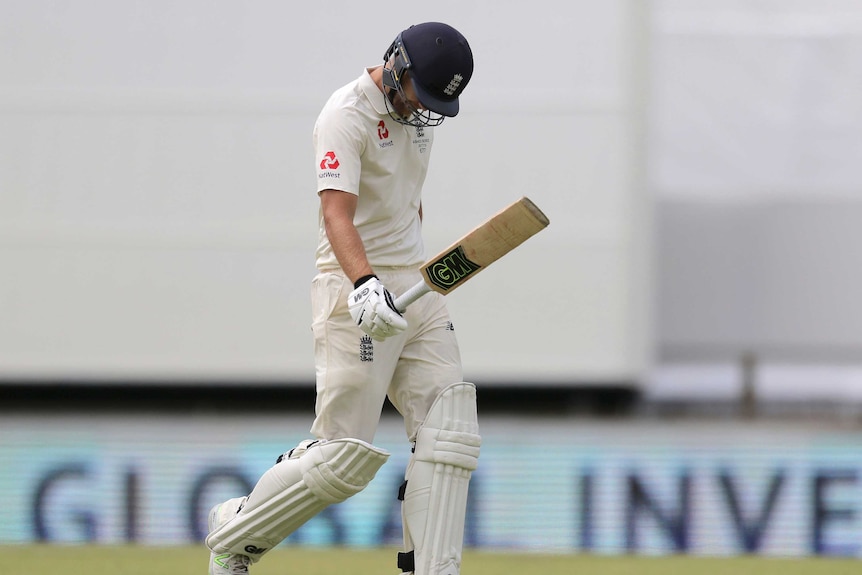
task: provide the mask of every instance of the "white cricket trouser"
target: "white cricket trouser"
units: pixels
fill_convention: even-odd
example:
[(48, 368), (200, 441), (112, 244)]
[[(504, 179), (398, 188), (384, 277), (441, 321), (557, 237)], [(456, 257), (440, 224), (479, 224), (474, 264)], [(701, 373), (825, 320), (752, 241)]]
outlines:
[[(312, 282), (313, 329), (317, 392), (316, 415), (311, 431), (316, 437), (326, 439), (357, 438), (372, 444), (379, 421), (382, 406), (387, 395), (404, 419), (408, 439), (414, 442), (416, 434), (432, 404), (442, 389), (463, 379), (460, 354), (453, 326), (442, 295), (434, 292), (425, 295), (409, 306), (404, 315), (408, 322), (408, 330), (381, 342), (370, 339), (353, 321), (347, 308), (347, 297), (354, 287), (349, 279), (339, 270), (319, 272)], [(422, 279), (418, 270), (396, 269), (376, 269), (376, 273), (384, 286), (396, 297)]]

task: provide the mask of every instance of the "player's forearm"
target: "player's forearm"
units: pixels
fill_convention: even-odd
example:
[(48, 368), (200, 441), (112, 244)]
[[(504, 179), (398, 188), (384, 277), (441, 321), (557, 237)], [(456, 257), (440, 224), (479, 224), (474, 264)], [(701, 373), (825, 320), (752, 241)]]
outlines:
[(364, 246), (358, 232), (352, 222), (341, 219), (335, 219), (335, 221), (326, 221), (326, 232), (334, 254), (346, 276), (353, 282), (364, 276), (375, 273), (368, 261)]
[(358, 231), (353, 222), (355, 216), (357, 201), (357, 195), (337, 190), (324, 190), (320, 194), (324, 226), (327, 237), (338, 262), (347, 277), (354, 283), (360, 278), (374, 273), (368, 261), (364, 245)]

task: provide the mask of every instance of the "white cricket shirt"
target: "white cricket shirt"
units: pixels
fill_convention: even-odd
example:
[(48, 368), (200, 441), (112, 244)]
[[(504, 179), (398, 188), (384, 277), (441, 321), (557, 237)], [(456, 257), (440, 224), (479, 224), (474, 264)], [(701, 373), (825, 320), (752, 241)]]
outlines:
[[(359, 78), (335, 92), (324, 106), (314, 127), (313, 140), (317, 165), (317, 193), (330, 188), (358, 195), (357, 209), (354, 220), (372, 267), (419, 266), (425, 259), (419, 215), (421, 194), (433, 141), (433, 129), (401, 125), (389, 116), (383, 94), (365, 70)], [(326, 235), (321, 212), (316, 264), (319, 269), (338, 268), (338, 263)]]

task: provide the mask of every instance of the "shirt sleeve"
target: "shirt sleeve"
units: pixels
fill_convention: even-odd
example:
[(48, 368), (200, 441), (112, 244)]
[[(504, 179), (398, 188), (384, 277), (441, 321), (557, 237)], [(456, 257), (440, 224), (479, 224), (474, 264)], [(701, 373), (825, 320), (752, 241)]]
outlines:
[(361, 158), (365, 144), (364, 133), (356, 114), (345, 108), (324, 110), (318, 118), (314, 130), (314, 143), (318, 193), (326, 189), (335, 189), (358, 195), (361, 171)]

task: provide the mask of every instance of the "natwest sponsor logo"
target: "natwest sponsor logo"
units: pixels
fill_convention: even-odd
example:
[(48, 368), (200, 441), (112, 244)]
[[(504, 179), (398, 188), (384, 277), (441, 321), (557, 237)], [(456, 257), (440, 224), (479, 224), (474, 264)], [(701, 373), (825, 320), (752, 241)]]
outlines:
[(336, 156), (335, 151), (327, 151), (320, 163), (320, 169), (324, 170), (328, 169), (333, 170), (337, 169), (340, 165), (340, 163)]
[(390, 133), (384, 121), (380, 120), (377, 126), (378, 143), (378, 147), (382, 149), (394, 146), (394, 142), (390, 137)]
[(319, 179), (330, 178), (340, 178), (340, 173), (336, 171), (339, 167), (340, 163), (334, 151), (327, 151), (319, 165), (320, 169), (318, 176)]
[(384, 140), (389, 138), (389, 131), (382, 119), (378, 124), (377, 131), (379, 140)]

